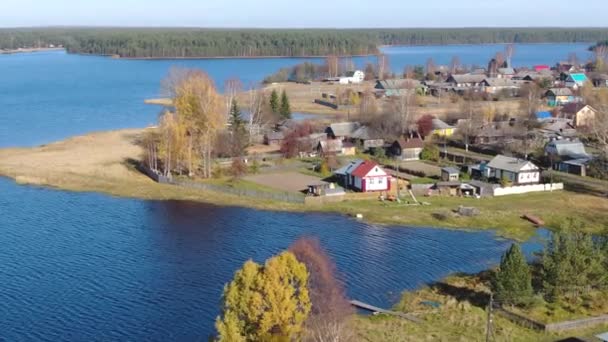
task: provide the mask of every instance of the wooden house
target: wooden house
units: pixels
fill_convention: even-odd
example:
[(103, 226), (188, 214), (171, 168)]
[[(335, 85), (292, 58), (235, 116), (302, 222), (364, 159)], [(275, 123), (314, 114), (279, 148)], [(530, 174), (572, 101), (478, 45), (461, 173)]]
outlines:
[(414, 160), (419, 160), (421, 152), (424, 148), (424, 144), (423, 140), (418, 137), (408, 139), (400, 138), (393, 142), (389, 149), (389, 154), (395, 157), (405, 161)]
[(376, 162), (368, 160), (355, 160), (335, 172), (336, 176), (340, 179), (340, 182), (343, 187), (352, 189), (358, 191), (363, 192), (386, 191), (390, 191), (391, 176), (386, 173)]

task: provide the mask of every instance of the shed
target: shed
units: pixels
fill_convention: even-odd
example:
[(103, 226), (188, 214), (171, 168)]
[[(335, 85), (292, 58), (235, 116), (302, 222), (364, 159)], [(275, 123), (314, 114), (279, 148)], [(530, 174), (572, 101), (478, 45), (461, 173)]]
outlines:
[(459, 181), (459, 176), (460, 172), (457, 168), (451, 167), (445, 167), (441, 169), (441, 180), (445, 182), (454, 182)]

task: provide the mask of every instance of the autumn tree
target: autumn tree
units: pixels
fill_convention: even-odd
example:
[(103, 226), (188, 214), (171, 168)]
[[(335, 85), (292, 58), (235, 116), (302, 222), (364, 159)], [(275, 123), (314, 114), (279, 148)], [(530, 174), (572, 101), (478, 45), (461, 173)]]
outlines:
[(289, 131), (285, 136), (283, 140), (281, 145), (280, 150), (284, 157), (288, 158), (292, 158), (298, 155), (299, 152), (307, 152), (311, 148), (309, 140), (304, 139), (300, 139), (308, 136), (314, 132), (313, 126), (307, 121), (298, 124)]
[(304, 264), (296, 259), (292, 252), (284, 252), (271, 258), (262, 266), (250, 260), (245, 263), (241, 269), (237, 271), (232, 281), (225, 286), (222, 301), (221, 316), (217, 318), (215, 325), (219, 336), (219, 341), (231, 342), (238, 341), (268, 341), (272, 340), (283, 341), (299, 340), (303, 333), (303, 327), (311, 309), (308, 287), (309, 274)]
[(176, 76), (170, 76), (172, 88), (171, 92), (174, 94), (173, 103), (177, 117), (177, 124), (183, 127), (186, 132), (187, 140), (187, 154), (189, 175), (194, 173), (194, 160), (197, 153), (201, 160), (202, 177), (206, 178), (211, 177), (212, 159), (212, 147), (218, 132), (226, 121), (226, 116), (221, 97), (218, 93), (212, 81), (207, 74), (199, 70), (183, 70)]
[(316, 342), (335, 341), (333, 342), (350, 341), (354, 338), (350, 319), (354, 312), (347, 298), (343, 283), (338, 279), (336, 266), (321, 246), (318, 240), (313, 238), (301, 238), (289, 247), (289, 251), (293, 253), (299, 261), (305, 264), (310, 274), (308, 285), (312, 309), (306, 323), (306, 340)]
[(424, 115), (417, 120), (416, 125), (417, 123), (418, 132), (421, 136), (426, 137), (430, 135), (433, 130), (433, 121), (434, 117), (430, 115)]
[(497, 271), (493, 280), (493, 290), (496, 295), (496, 299), (500, 302), (507, 304), (524, 304), (532, 297), (533, 293), (530, 268), (520, 247), (518, 244), (512, 244), (502, 257), (499, 268)]
[(390, 68), (389, 59), (387, 55), (383, 54), (379, 54), (378, 56), (377, 54), (377, 75), (379, 79), (385, 79), (389, 77), (390, 75)]
[(283, 90), (281, 96), (279, 112), (280, 116), (285, 119), (290, 119), (291, 117), (291, 109), (289, 101), (289, 99), (285, 90)]
[(426, 72), (426, 76), (429, 80), (433, 80), (436, 78), (435, 73), (437, 68), (435, 63), (433, 59), (431, 58), (429, 58), (428, 60), (427, 58), (425, 70)]
[(374, 80), (376, 76), (376, 71), (373, 64), (369, 63), (367, 63), (365, 67), (364, 74), (365, 72), (365, 80), (368, 81)]
[(527, 83), (529, 84), (524, 84), (520, 90), (520, 97), (521, 99), (520, 104), (520, 108), (522, 115), (526, 118), (535, 118), (536, 113), (540, 105), (540, 100), (542, 93), (542, 91), (538, 85), (534, 83)]

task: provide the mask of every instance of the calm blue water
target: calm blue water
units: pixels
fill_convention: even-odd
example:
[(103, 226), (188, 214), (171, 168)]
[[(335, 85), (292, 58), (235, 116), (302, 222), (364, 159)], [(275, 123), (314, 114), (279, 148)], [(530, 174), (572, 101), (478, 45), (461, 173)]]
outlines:
[[(0, 292), (0, 340), (15, 341), (47, 340), (60, 341), (128, 340), (133, 341), (200, 341), (212, 332), (223, 285), (248, 258), (262, 261), (286, 248), (300, 236), (317, 236), (335, 260), (344, 277), (350, 297), (387, 307), (398, 300), (400, 292), (437, 280), (455, 271), (476, 272), (496, 263), (509, 245), (509, 241), (497, 240), (491, 232), (466, 232), (419, 228), (395, 228), (377, 227), (336, 215), (268, 212), (239, 208), (216, 207), (197, 203), (169, 201), (165, 202), (122, 199), (97, 194), (65, 192), (34, 187), (17, 186), (12, 181), (0, 178)], [(523, 246), (528, 253), (541, 247), (535, 242)]]
[[(74, 135), (93, 131), (146, 126), (155, 123), (159, 107), (143, 104), (144, 99), (158, 96), (160, 92), (160, 81), (172, 66), (199, 68), (208, 72), (220, 89), (226, 79), (239, 77), (245, 86), (256, 83), (280, 68), (300, 63), (304, 59), (236, 59), (161, 61), (118, 60), (102, 57), (70, 55), (60, 51), (30, 54), (0, 55), (0, 146), (29, 146), (52, 142)], [(485, 65), (496, 52), (505, 50), (503, 45), (456, 45), (448, 46), (392, 47), (384, 50), (389, 56), (391, 68), (400, 73), (406, 65), (425, 64), (427, 58), (432, 57), (437, 64), (448, 64), (454, 55), (459, 55), (463, 64)], [(524, 44), (515, 46), (514, 65), (552, 64), (567, 57), (570, 52), (577, 52), (582, 60), (590, 54), (585, 50), (589, 44)], [(372, 56), (354, 59), (359, 66), (376, 61)]]
[[(223, 285), (247, 258), (261, 261), (285, 248), (300, 236), (318, 236), (344, 275), (350, 297), (387, 307), (394, 303), (402, 290), (415, 288), (457, 271), (476, 272), (496, 263), (510, 242), (496, 239), (491, 232), (464, 232), (417, 228), (380, 228), (337, 215), (264, 212), (249, 209), (217, 207), (186, 202), (165, 202), (115, 198), (99, 194), (73, 193), (19, 185), (0, 177), (0, 341), (95, 341), (122, 340), (139, 341), (202, 340), (212, 332)], [(143, 105), (143, 99), (157, 95), (159, 82), (170, 66), (176, 64), (203, 68), (221, 84), (224, 79), (237, 75), (245, 81), (255, 81), (282, 66), (298, 63), (296, 59), (176, 61), (126, 61), (95, 57), (73, 56), (59, 53), (0, 56), (0, 146), (35, 145), (91, 131), (141, 126), (155, 122), (156, 108)], [(565, 44), (555, 56), (545, 56), (545, 45), (538, 51), (539, 63), (559, 60), (576, 46)], [(391, 61), (394, 68), (397, 60), (419, 62), (397, 47)], [(438, 50), (435, 60), (440, 63), (443, 55), (450, 60), (453, 46)], [(539, 242), (529, 242), (523, 248), (529, 253), (540, 248)], [(497, 47), (468, 47), (487, 52)]]

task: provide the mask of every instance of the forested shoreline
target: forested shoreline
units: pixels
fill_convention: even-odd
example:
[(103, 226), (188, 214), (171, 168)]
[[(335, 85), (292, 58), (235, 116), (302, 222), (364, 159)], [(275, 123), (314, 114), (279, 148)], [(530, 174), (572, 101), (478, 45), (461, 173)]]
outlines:
[(599, 41), (608, 41), (608, 28), (494, 28), (388, 29), (213, 29), (191, 28), (26, 28), (0, 29), (0, 49), (11, 50), (21, 48), (63, 46), (70, 53), (120, 56), (124, 58), (186, 58), (283, 56), (287, 57), (341, 55), (339, 56), (379, 54), (379, 47), (386, 45), (436, 45), (459, 44), (583, 42), (595, 43)]

